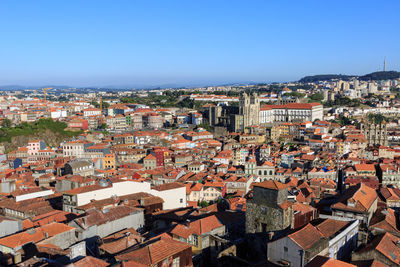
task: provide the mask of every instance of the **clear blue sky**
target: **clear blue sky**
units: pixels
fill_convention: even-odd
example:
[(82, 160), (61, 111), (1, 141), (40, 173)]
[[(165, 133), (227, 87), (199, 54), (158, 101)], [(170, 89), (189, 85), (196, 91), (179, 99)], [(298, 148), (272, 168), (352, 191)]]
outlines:
[(336, 1), (289, 1), (281, 0), (271, 1), (229, 0), (225, 1), (185, 0), (139, 1), (99, 0), (31, 1), (4, 0), (0, 2), (0, 84), (39, 85), (51, 84), (81, 86), (136, 86), (169, 84), (188, 85), (208, 83), (212, 84), (248, 81), (264, 82), (297, 80), (305, 75), (334, 73), (361, 74), (372, 72), (382, 68), (383, 59), (386, 55), (388, 69), (400, 70), (400, 22), (399, 17), (400, 1), (365, 1), (358, 0)]

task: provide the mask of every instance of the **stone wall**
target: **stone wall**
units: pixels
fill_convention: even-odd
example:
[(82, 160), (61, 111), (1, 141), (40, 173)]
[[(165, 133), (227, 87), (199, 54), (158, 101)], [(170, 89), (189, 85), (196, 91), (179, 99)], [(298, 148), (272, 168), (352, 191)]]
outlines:
[(279, 231), (287, 228), (292, 225), (293, 219), (293, 212), (292, 207), (284, 210), (279, 207), (275, 208), (262, 205), (256, 203), (252, 200), (248, 200), (246, 204), (246, 233), (258, 233), (274, 231)]
[(254, 187), (253, 199), (247, 200), (246, 207), (246, 233), (258, 233), (283, 230), (293, 225), (293, 212), (292, 208), (283, 209), (278, 205), (287, 200), (287, 196), (288, 194), (287, 189), (279, 190), (274, 190), (258, 187)]

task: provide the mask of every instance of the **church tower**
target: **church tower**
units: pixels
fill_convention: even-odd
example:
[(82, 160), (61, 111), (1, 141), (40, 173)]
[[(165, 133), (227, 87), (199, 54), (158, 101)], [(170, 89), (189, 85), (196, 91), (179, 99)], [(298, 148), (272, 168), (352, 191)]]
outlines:
[(255, 93), (248, 95), (247, 93), (243, 93), (243, 94), (239, 99), (239, 114), (243, 116), (243, 124), (244, 128), (249, 127), (247, 126), (257, 125), (259, 124), (259, 120), (260, 104), (259, 96)]

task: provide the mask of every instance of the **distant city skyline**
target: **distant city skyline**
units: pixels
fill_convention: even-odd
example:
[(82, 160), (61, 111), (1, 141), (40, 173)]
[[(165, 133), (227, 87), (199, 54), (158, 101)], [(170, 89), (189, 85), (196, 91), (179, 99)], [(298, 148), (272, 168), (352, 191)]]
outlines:
[(397, 18), (397, 11), (400, 6), (399, 1), (387, 1), (383, 4), (373, 1), (336, 1), (332, 2), (312, 1), (303, 2), (229, 1), (84, 1), (57, 2), (53, 1), (5, 1), (0, 4), (0, 17), (2, 41), (0, 45), (0, 86), (9, 85), (35, 86), (52, 85), (66, 85), (76, 87), (114, 87), (195, 86), (253, 82), (280, 82), (295, 81), (304, 76), (319, 74), (340, 74), (361, 75), (383, 69), (383, 62), (386, 57), (386, 70), (400, 70), (400, 55), (398, 48), (400, 37), (396, 34), (400, 25)]

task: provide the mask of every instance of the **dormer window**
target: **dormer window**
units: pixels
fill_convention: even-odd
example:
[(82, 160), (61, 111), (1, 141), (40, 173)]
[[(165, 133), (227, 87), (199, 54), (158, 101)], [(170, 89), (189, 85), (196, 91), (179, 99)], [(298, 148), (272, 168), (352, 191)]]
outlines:
[(357, 204), (353, 201), (348, 201), (347, 204), (349, 207), (355, 207), (355, 204)]

